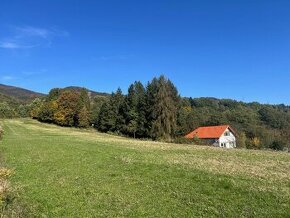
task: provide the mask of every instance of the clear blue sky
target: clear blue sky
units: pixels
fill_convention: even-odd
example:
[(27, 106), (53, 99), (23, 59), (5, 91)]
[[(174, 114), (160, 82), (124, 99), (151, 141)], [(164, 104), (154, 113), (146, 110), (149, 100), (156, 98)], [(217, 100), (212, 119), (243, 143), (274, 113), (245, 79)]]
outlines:
[(83, 86), (98, 91), (112, 92), (120, 87), (125, 91), (130, 83), (136, 80), (146, 82), (154, 76), (164, 74), (176, 84), (182, 96), (229, 98), (246, 101), (257, 101), (265, 103), (281, 103), (290, 104), (290, 0), (283, 0), (189, 0), (166, 0), (162, 1), (154, 0), (139, 1), (115, 0), (98, 1), (93, 0), (10, 0), (1, 2), (0, 13), (0, 83), (19, 86), (46, 93), (52, 88), (73, 85)]

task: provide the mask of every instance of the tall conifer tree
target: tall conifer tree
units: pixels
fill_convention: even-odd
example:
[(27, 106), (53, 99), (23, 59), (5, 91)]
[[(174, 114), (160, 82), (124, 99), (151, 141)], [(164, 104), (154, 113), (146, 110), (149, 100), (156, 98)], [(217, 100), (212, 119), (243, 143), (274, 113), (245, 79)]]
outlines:
[(163, 76), (162, 76), (156, 80), (158, 81), (153, 80), (154, 83), (156, 83), (156, 87), (151, 94), (153, 98), (152, 106), (151, 111), (152, 122), (151, 135), (152, 138), (157, 139), (169, 140), (174, 137), (176, 126), (177, 115), (179, 100), (179, 98), (177, 90), (171, 81), (167, 79)]

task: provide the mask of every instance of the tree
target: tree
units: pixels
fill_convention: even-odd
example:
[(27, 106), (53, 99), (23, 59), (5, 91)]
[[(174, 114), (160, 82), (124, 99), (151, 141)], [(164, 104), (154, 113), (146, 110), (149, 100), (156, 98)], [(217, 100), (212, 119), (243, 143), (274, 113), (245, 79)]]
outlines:
[(7, 102), (2, 102), (4, 103), (0, 103), (0, 118), (12, 118), (16, 116), (14, 115), (16, 115), (14, 110), (9, 106)]
[(108, 101), (107, 98), (108, 97), (99, 96), (95, 96), (91, 104), (90, 121), (90, 122), (96, 126), (98, 125), (98, 121), (102, 105), (106, 102)]
[(120, 87), (116, 92), (111, 94), (109, 101), (103, 104), (100, 111), (97, 128), (101, 131), (105, 132), (112, 131), (112, 132), (117, 131), (115, 132), (120, 131), (122, 125), (121, 121), (120, 110), (122, 103), (123, 105), (124, 98), (122, 94)]
[(90, 123), (88, 122), (90, 122), (89, 117), (90, 119), (90, 99), (87, 90), (83, 88), (78, 94), (77, 106), (76, 111), (74, 117), (74, 126), (79, 127), (88, 127)]
[(90, 100), (86, 89), (77, 90), (61, 89), (55, 89), (51, 90), (48, 95), (45, 99), (43, 103), (37, 107), (37, 117), (39, 121), (46, 122), (52, 122), (64, 126), (88, 127), (90, 123)]
[(43, 100), (39, 98), (35, 98), (37, 99), (34, 99), (32, 103), (29, 106), (29, 111), (30, 111), (29, 113), (31, 118), (36, 119), (40, 116), (39, 115), (43, 102)]
[(58, 108), (58, 104), (56, 100), (51, 100), (53, 101), (46, 101), (41, 105), (40, 110), (38, 114), (38, 119), (43, 122), (47, 122), (50, 123), (54, 122), (54, 114), (57, 112)]
[(154, 116), (153, 110), (154, 110), (153, 106), (155, 105), (155, 96), (157, 92), (158, 86), (158, 81), (156, 77), (155, 76), (151, 82), (147, 84), (146, 89), (145, 103), (144, 110), (146, 118), (146, 122), (144, 123), (145, 131), (145, 136), (148, 137), (152, 138), (152, 128), (154, 119), (156, 119)]
[(276, 108), (274, 108), (270, 106), (265, 106), (259, 110), (259, 113), (262, 121), (263, 121), (268, 125), (272, 127), (277, 129), (281, 129), (287, 126), (287, 117), (285, 117), (285, 114), (281, 112)]
[(121, 132), (130, 136), (132, 136), (135, 138), (136, 133), (138, 125), (137, 124), (138, 114), (137, 109), (138, 99), (134, 84), (130, 85), (130, 86), (128, 90), (128, 94), (125, 98), (119, 110), (118, 122)]
[(86, 107), (84, 106), (80, 111), (78, 115), (78, 127), (82, 127), (85, 128), (89, 127), (90, 124), (89, 119), (89, 113)]
[(281, 139), (276, 139), (271, 143), (272, 144), (268, 147), (274, 150), (283, 150), (284, 148), (285, 146), (286, 148), (286, 142)]
[(63, 92), (62, 92), (57, 101), (57, 105), (58, 105), (57, 111), (54, 115), (54, 121), (58, 124), (64, 126), (77, 126), (78, 124), (78, 117), (77, 115), (79, 103), (79, 99), (80, 95), (78, 92), (72, 91), (65, 91)]
[(246, 142), (246, 144), (247, 148), (256, 149), (261, 149), (262, 145), (261, 144), (260, 138), (256, 137), (255, 137), (248, 139)]
[(242, 148), (246, 148), (246, 138), (247, 140), (246, 135), (244, 132), (241, 132), (237, 138), (237, 147)]
[(27, 105), (25, 105), (21, 104), (17, 109), (17, 114), (21, 117), (28, 117), (29, 115), (29, 109)]
[(134, 85), (135, 85), (135, 89), (138, 101), (137, 103), (136, 110), (138, 114), (137, 117), (137, 129), (136, 133), (137, 137), (141, 138), (146, 137), (146, 121), (147, 123), (146, 114), (146, 91), (143, 85), (140, 81), (136, 81)]
[[(42, 99), (35, 99), (30, 105), (19, 105), (19, 103), (0, 95), (0, 117), (5, 117), (26, 116), (26, 107), (30, 116), (44, 122), (52, 122), (59, 125), (81, 127), (86, 127), (93, 123), (99, 131), (106, 132), (112, 132), (121, 133), (130, 137), (159, 139), (169, 141), (178, 136), (182, 137), (186, 134), (199, 126), (210, 125), (228, 124), (241, 133), (238, 138), (237, 146), (258, 149), (266, 148), (277, 149), (281, 149), (282, 145), (290, 148), (290, 106), (284, 105), (272, 105), (260, 104), (256, 102), (252, 103), (245, 103), (227, 99), (205, 98), (180, 98), (177, 89), (171, 81), (162, 76), (158, 78), (154, 78), (144, 87), (141, 82), (135, 82), (129, 86), (127, 95), (123, 95), (120, 88), (110, 96), (97, 96), (93, 99), (91, 99), (86, 89), (53, 89), (49, 92), (48, 96)], [(3, 105), (3, 101), (8, 102)]]
[(152, 121), (152, 126), (151, 137), (154, 139), (158, 139), (169, 140), (174, 137), (176, 126), (178, 105), (179, 103), (179, 98), (177, 90), (170, 80), (167, 79), (163, 76), (162, 76), (156, 80), (152, 80), (153, 88), (153, 102), (151, 111), (153, 120)]
[(124, 95), (123, 97), (122, 91), (119, 87), (115, 93), (114, 92), (110, 100), (110, 105), (112, 109), (112, 114), (111, 112), (112, 117), (111, 118), (114, 124), (115, 124), (113, 128), (109, 131), (113, 131), (118, 132), (122, 129), (123, 119), (122, 115), (120, 115), (120, 109), (122, 105), (124, 100)]
[(54, 88), (52, 89), (51, 89), (47, 97), (46, 96), (46, 101), (48, 102), (57, 100), (61, 94), (62, 92), (62, 90), (58, 88)]
[(84, 107), (88, 110), (86, 111), (90, 111), (91, 103), (90, 104), (90, 99), (88, 93), (88, 91), (87, 90), (83, 88), (82, 90), (81, 88), (79, 101), (78, 104), (79, 102), (79, 107), (82, 108)]
[(97, 129), (102, 132), (107, 132), (115, 126), (114, 120), (111, 119), (111, 112), (112, 114), (111, 108), (109, 102), (105, 102), (101, 107), (98, 119), (97, 125)]

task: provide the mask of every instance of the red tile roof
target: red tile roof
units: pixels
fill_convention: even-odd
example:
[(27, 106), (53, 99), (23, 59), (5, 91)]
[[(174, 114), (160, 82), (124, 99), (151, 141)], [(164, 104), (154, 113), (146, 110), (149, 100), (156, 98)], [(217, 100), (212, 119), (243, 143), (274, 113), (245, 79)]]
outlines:
[(200, 127), (191, 132), (184, 137), (188, 138), (192, 138), (197, 137), (201, 139), (205, 139), (220, 138), (227, 128), (229, 128), (232, 130), (229, 125), (222, 125), (220, 126), (212, 126)]

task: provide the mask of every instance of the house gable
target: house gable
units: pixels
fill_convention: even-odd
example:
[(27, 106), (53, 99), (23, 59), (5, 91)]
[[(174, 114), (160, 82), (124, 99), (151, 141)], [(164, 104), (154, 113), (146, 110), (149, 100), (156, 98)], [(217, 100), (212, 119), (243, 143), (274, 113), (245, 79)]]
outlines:
[(217, 146), (221, 147), (232, 148), (236, 147), (236, 138), (235, 133), (231, 128), (227, 128), (223, 134), (221, 136), (218, 141), (219, 143), (219, 145)]

